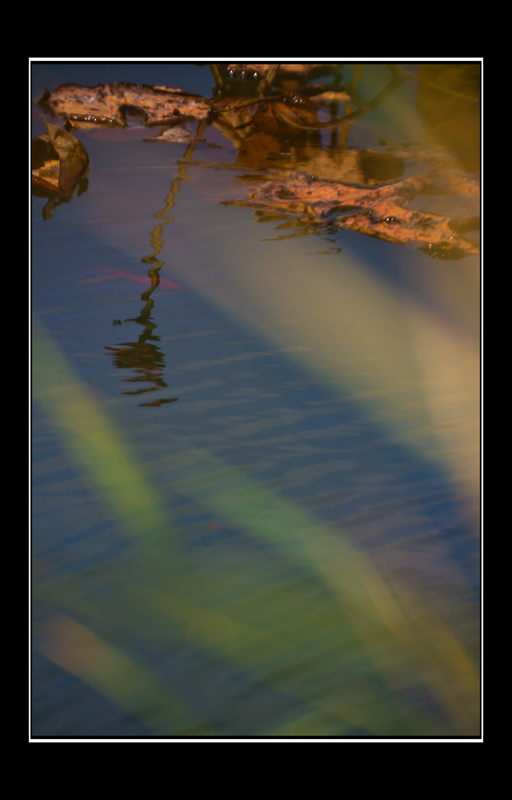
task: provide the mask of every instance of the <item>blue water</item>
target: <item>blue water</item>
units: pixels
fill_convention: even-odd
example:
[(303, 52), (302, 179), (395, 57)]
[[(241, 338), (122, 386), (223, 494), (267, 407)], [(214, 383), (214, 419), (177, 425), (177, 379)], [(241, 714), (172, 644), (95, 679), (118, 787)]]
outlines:
[[(305, 360), (290, 344), (297, 329), (280, 340), (277, 330), (295, 317), (303, 296), (310, 297), (314, 316), (316, 287), (325, 279), (343, 280), (344, 258), (364, 265), (365, 278), (387, 297), (397, 296), (445, 342), (439, 350), (440, 372), (446, 347), (478, 352), (478, 256), (441, 264), (413, 247), (402, 247), (344, 230), (334, 236), (340, 255), (315, 256), (327, 246), (320, 235), (270, 242), (276, 223), (255, 224), (251, 209), (218, 204), (233, 188), (234, 174), (189, 166), (161, 232), (161, 284), (151, 295), (152, 309), (141, 295), (151, 284), (142, 284), (153, 249), (150, 239), (186, 146), (143, 143), (133, 121), (127, 134), (76, 132), (88, 151), (91, 165), (87, 192), (54, 210), (52, 220), (42, 221), (43, 198), (32, 198), (32, 310), (77, 380), (124, 442), (179, 533), (192, 581), (214, 581), (204, 602), (209, 610), (229, 609), (243, 621), (286, 638), (296, 601), (298, 625), (308, 609), (332, 609), (333, 591), (312, 568), (247, 518), (244, 509), (224, 513), (205, 483), (183, 488), (190, 475), (215, 475), (222, 467), (236, 470), (235, 486), (258, 485), (364, 555), (400, 600), (401, 587), (412, 593), (421, 612), (441, 620), (477, 670), (479, 654), (479, 579), (478, 498), (460, 477), (457, 447), (444, 433), (460, 425), (456, 417), (436, 422), (428, 419), (429, 379), (439, 394), (435, 369), (411, 379), (412, 421), (400, 425), (402, 388), (393, 382), (391, 358), (388, 395), (382, 393), (382, 377), (375, 378), (377, 401), (371, 399), (373, 359), (335, 369), (332, 355), (324, 380), (318, 368), (325, 351), (310, 338)], [(306, 719), (298, 735), (322, 736), (401, 735), (474, 735), (478, 732), (446, 701), (454, 682), (428, 683), (402, 660), (400, 647), (393, 651), (394, 677), (370, 666), (380, 635), (355, 650), (330, 616), (320, 645), (308, 626), (289, 634), (298, 647), (295, 666), (261, 667), (254, 653), (242, 663), (231, 648), (191, 633), (138, 601), (129, 586), (138, 581), (173, 592), (180, 568), (170, 563), (168, 580), (142, 564), (139, 547), (47, 409), (36, 397), (33, 408), (32, 536), (35, 650), (32, 665), (32, 736), (142, 737), (174, 734), (172, 718), (159, 728), (141, 708), (135, 683), (123, 702), (109, 684), (92, 677), (45, 638), (45, 623), (63, 615), (149, 670), (181, 699), (192, 719), (206, 723), (210, 737), (285, 735), (280, 727)], [(113, 80), (172, 86), (211, 96), (212, 76), (207, 67), (170, 64), (35, 64), (32, 68), (32, 97), (67, 81), (90, 85)], [(299, 301), (287, 291), (285, 279), (266, 290), (269, 259), (277, 266), (298, 261)], [(365, 675), (364, 705), (390, 711), (343, 713), (344, 686)], [(230, 160), (237, 152), (226, 139), (223, 152), (197, 144), (194, 159)], [(395, 335), (414, 376), (416, 354), (413, 328)], [(367, 138), (389, 135), (391, 127), (376, 116)], [(266, 592), (290, 597), (290, 606), (256, 600)], [(33, 136), (44, 132), (43, 113), (34, 107)], [(343, 608), (343, 617), (357, 630), (358, 610)], [(312, 667), (300, 650), (318, 654)], [(348, 328), (349, 346), (361, 334)], [(140, 405), (161, 399), (174, 400), (159, 406)], [(465, 404), (465, 372), (458, 390)], [(191, 452), (196, 454), (192, 472), (186, 464)], [(330, 342), (343, 355), (345, 341)], [(416, 425), (428, 432), (416, 441)], [(441, 449), (427, 444), (438, 435)], [(369, 348), (381, 338), (375, 330)], [(210, 140), (224, 141), (215, 130)]]

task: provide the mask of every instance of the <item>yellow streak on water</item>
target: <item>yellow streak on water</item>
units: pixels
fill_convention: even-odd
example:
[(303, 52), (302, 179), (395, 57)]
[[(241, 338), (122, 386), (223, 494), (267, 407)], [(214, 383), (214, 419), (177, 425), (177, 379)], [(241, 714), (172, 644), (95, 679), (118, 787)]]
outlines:
[(127, 710), (147, 726), (150, 732), (166, 735), (210, 735), (214, 732), (206, 724), (191, 722), (191, 714), (179, 698), (173, 694), (167, 685), (148, 670), (81, 624), (64, 614), (57, 614), (38, 629), (39, 640), (36, 646), (39, 651), (57, 665), (78, 677), (106, 698)]
[[(468, 335), (374, 275), (360, 259), (345, 251), (331, 264), (314, 255), (306, 256), (300, 245), (290, 240), (280, 243), (278, 252), (272, 242), (266, 258), (247, 249), (236, 261), (231, 249), (227, 251), (221, 267), (213, 272), (176, 266), (172, 271), (230, 314), (269, 338), (323, 383), (351, 394), (355, 401), (363, 405), (370, 419), (385, 427), (393, 439), (447, 471), (467, 502), (468, 514), (477, 518), (474, 504), (479, 496), (479, 345), (477, 337)], [(439, 280), (434, 288), (444, 298), (445, 288)], [(281, 308), (283, 303), (287, 306), (285, 320)]]

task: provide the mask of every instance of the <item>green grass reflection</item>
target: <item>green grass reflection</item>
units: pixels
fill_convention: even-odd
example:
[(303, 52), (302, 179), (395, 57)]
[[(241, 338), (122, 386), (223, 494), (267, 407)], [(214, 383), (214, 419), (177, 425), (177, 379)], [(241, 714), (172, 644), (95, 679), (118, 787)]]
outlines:
[(206, 566), (187, 552), (151, 480), (93, 394), (82, 384), (41, 322), (33, 322), (33, 392), (74, 461), (119, 520), (133, 541), (134, 557), (131, 563), (119, 560), (95, 567), (95, 586), (102, 585), (101, 601), (85, 570), (58, 578), (38, 576), (33, 595), (57, 609), (52, 619), (35, 630), (37, 647), (50, 659), (138, 717), (156, 733), (175, 735), (225, 733), (214, 721), (204, 720), (157, 673), (151, 663), (136, 657), (137, 643), (156, 644), (184, 641), (205, 649), (223, 662), (243, 669), (253, 679), (301, 700), (303, 711), (294, 719), (270, 721), (266, 733), (279, 736), (343, 734), (355, 725), (370, 733), (385, 735), (478, 735), (478, 673), (462, 645), (443, 622), (430, 616), (408, 588), (389, 585), (366, 556), (356, 551), (345, 537), (321, 524), (300, 509), (210, 453), (190, 448), (176, 436), (169, 441), (172, 490), (197, 500), (258, 538), (266, 540), (296, 568), (296, 577), (284, 579), (265, 557), (256, 553), (230, 564), (214, 560)]

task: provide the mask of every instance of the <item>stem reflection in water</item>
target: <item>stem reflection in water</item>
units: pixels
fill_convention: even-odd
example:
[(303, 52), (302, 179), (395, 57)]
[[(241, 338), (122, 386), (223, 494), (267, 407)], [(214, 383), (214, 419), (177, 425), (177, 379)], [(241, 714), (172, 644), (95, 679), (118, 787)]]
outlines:
[[(143, 264), (150, 265), (147, 273), (151, 281), (151, 287), (140, 296), (145, 303), (138, 317), (126, 319), (125, 322), (135, 322), (145, 328), (136, 342), (125, 342), (118, 345), (105, 347), (112, 355), (113, 364), (119, 369), (130, 369), (135, 373), (134, 377), (121, 379), (125, 382), (154, 384), (149, 387), (122, 392), (123, 395), (138, 395), (159, 390), (168, 386), (163, 377), (165, 366), (165, 355), (155, 343), (160, 341), (160, 337), (153, 334), (157, 326), (152, 315), (155, 305), (151, 296), (160, 283), (160, 271), (165, 262), (161, 261), (157, 258), (165, 243), (163, 236), (163, 229), (174, 218), (165, 216), (175, 205), (175, 198), (179, 191), (180, 181), (186, 177), (186, 162), (191, 159), (197, 142), (192, 142), (187, 148), (183, 157), (183, 163), (179, 166), (178, 175), (171, 184), (171, 190), (165, 199), (165, 206), (153, 216), (162, 221), (151, 231), (150, 243), (154, 251), (140, 260)], [(160, 398), (152, 402), (140, 403), (139, 406), (158, 406), (178, 400), (178, 398)], [(206, 121), (198, 124), (196, 138), (200, 139), (206, 126)]]

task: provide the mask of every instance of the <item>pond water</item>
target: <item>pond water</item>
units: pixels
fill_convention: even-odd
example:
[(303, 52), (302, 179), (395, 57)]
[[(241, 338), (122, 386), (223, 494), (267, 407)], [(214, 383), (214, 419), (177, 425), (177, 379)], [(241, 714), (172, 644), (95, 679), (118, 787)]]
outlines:
[[(196, 144), (142, 141), (157, 133), (132, 116), (126, 129), (75, 130), (91, 161), (86, 189), (42, 216), (48, 198), (32, 197), (33, 410), (32, 513), (32, 737), (246, 737), (479, 736), (480, 639), (479, 376), (480, 265), (476, 252), (459, 259), (434, 258), (417, 244), (398, 244), (348, 229), (289, 227), (290, 218), (224, 202), (240, 199), (244, 176), (255, 164), (250, 135), (240, 146), (211, 124)], [(342, 142), (328, 128), (301, 147), (279, 140), (272, 165), (289, 169), (291, 161), (333, 181), (344, 163), (343, 181), (372, 185), (425, 172), (424, 155), (403, 159), (404, 144), (448, 148), (458, 169), (476, 175), (480, 113), (457, 84), (446, 92), (456, 108), (451, 127), (438, 126), (418, 99), (418, 65), (402, 65), (410, 77), (378, 107), (351, 123)], [(113, 81), (175, 87), (212, 98), (213, 76), (207, 64), (32, 64), (33, 137), (44, 134), (48, 115), (36, 104), (42, 93), (69, 82), (90, 86)], [(478, 199), (462, 194), (418, 194), (412, 208), (464, 219), (479, 215)], [(383, 65), (345, 69), (364, 97), (370, 98), (390, 79)], [(378, 154), (383, 173), (364, 167), (362, 153)], [(203, 162), (238, 164), (237, 169), (208, 166)]]

